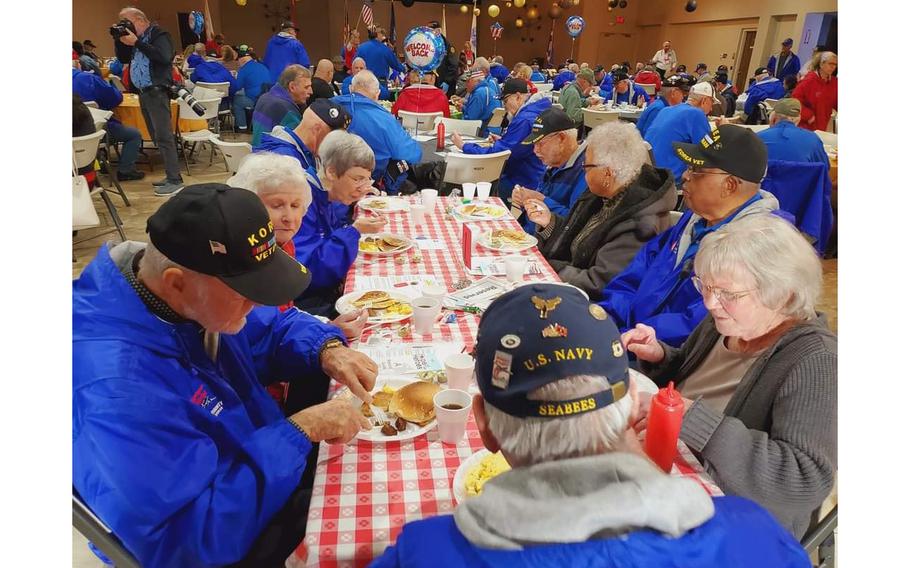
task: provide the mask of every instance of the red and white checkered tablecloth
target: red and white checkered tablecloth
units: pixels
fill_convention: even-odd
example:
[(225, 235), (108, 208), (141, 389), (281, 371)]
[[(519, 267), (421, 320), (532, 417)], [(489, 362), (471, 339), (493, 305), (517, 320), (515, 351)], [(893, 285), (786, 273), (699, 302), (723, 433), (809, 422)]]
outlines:
[[(358, 441), (348, 445), (320, 445), (318, 460), (305, 537), (286, 564), (291, 568), (310, 566), (365, 566), (394, 542), (405, 523), (435, 515), (451, 513), (456, 505), (450, 485), (461, 462), (483, 447), (472, 415), (468, 424), (466, 438), (454, 446), (440, 443), (436, 429), (410, 441), (382, 443)], [(454, 283), (461, 279), (481, 279), (467, 272), (461, 258), (461, 224), (446, 213), (449, 199), (439, 198), (437, 207), (419, 231), (412, 226), (408, 212), (391, 214), (387, 231), (412, 237), (425, 236), (445, 243), (445, 250), (419, 250), (420, 262), (410, 262), (415, 251), (393, 257), (368, 258), (358, 257), (347, 276), (345, 293), (359, 289), (358, 280), (370, 276), (433, 275), (451, 291)], [(413, 336), (402, 341), (437, 342), (461, 342), (470, 349), (473, 345), (480, 317), (459, 311), (456, 324), (439, 324), (431, 337)], [(712, 495), (722, 494), (688, 449), (681, 443), (673, 474), (694, 477)], [(525, 275), (525, 281), (560, 281), (535, 247), (525, 253), (539, 261), (543, 275)], [(484, 222), (492, 227), (521, 229), (513, 217)], [(403, 265), (394, 260), (399, 257), (408, 259)], [(491, 252), (478, 248), (476, 252), (487, 255)], [(490, 202), (503, 203), (495, 197)]]

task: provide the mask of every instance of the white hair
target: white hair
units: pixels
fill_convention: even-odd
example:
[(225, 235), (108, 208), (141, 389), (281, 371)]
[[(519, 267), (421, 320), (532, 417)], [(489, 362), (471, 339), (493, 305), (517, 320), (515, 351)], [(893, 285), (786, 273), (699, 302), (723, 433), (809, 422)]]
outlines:
[(826, 51), (821, 53), (819, 60), (819, 64), (824, 63), (829, 60), (837, 57), (836, 53), (831, 51)]
[(500, 56), (496, 56), (493, 58), (493, 62), (498, 64), (502, 64), (503, 62), (503, 58)]
[(162, 252), (157, 249), (150, 239), (139, 262), (139, 268), (138, 273), (142, 275), (144, 279), (155, 279), (161, 276), (166, 269), (173, 268), (178, 268), (187, 272), (188, 269), (166, 257)]
[(579, 71), (579, 67), (577, 64), (573, 63), (571, 63), (570, 65), (569, 63), (568, 69), (574, 73), (578, 73)]
[(150, 21), (144, 12), (137, 8), (133, 7), (126, 7), (121, 10), (118, 14), (118, 16), (122, 17), (125, 15), (131, 15), (136, 17), (144, 21), (148, 22)]
[(365, 60), (361, 57), (355, 57), (352, 61), (352, 65), (358, 61), (363, 64), (366, 65), (366, 64)]
[(774, 125), (778, 121), (788, 121), (796, 125), (800, 124), (801, 118), (799, 115), (794, 117), (786, 116), (772, 111), (769, 117), (769, 122)]
[(594, 160), (597, 165), (610, 167), (619, 187), (625, 187), (638, 177), (644, 164), (649, 162), (648, 150), (635, 125), (630, 123), (616, 121), (602, 124), (592, 129), (588, 136), (588, 147), (592, 149)]
[(354, 167), (361, 167), (371, 172), (375, 166), (375, 156), (373, 151), (360, 136), (341, 130), (337, 130), (329, 133), (323, 140), (319, 147), (318, 153), (319, 157), (319, 176), (324, 179), (325, 172), (331, 167), (338, 177)]
[[(521, 466), (606, 453), (621, 448), (632, 410), (632, 394), (628, 393), (617, 401), (604, 408), (567, 418), (514, 417), (496, 408), (485, 401), (484, 406), (490, 431), (516, 466)], [(578, 375), (564, 378), (534, 390), (527, 395), (529, 400), (557, 401), (570, 400), (593, 394), (610, 388), (609, 381), (604, 376)]]
[(351, 81), (350, 91), (366, 95), (371, 95), (379, 92), (380, 88), (378, 80), (375, 75), (371, 71), (364, 69), (356, 74)]
[(785, 316), (803, 320), (809, 319), (815, 315), (815, 304), (820, 294), (822, 278), (821, 264), (815, 251), (805, 238), (787, 221), (774, 215), (762, 213), (748, 216), (730, 223), (706, 236), (702, 241), (695, 259), (695, 272), (702, 279), (713, 279), (730, 276), (737, 271), (754, 282), (758, 299), (765, 307), (777, 311)]
[(475, 60), (474, 65), (471, 70), (478, 69), (483, 70), (485, 74), (489, 74), (490, 70), (490, 64), (489, 60), (484, 57), (477, 57)]
[(242, 159), (235, 175), (228, 179), (225, 183), (233, 187), (243, 188), (252, 191), (261, 197), (270, 193), (281, 191), (287, 191), (289, 185), (303, 194), (303, 200), (308, 208), (312, 200), (311, 190), (303, 169), (297, 160), (291, 157), (270, 152), (259, 152), (248, 155)]
[(204, 55), (206, 50), (205, 45), (206, 44), (200, 43), (196, 43), (194, 46), (194, 52), (201, 55)]

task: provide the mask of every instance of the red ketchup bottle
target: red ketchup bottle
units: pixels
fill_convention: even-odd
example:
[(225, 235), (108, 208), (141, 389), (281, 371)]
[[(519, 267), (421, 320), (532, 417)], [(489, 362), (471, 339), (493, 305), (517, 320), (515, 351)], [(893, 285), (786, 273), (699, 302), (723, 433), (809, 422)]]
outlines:
[(442, 151), (445, 147), (445, 125), (441, 122), (437, 124), (437, 151)]
[(677, 453), (677, 444), (684, 413), (684, 405), (682, 397), (674, 387), (672, 380), (666, 388), (661, 388), (657, 394), (652, 397), (647, 422), (647, 428), (644, 448), (645, 452), (660, 468), (669, 473)]

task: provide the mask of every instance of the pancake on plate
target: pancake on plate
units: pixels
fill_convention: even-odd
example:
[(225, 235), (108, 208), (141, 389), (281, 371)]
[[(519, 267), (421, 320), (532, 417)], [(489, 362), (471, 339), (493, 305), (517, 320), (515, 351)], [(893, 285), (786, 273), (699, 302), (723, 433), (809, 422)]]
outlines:
[(409, 422), (422, 426), (436, 418), (433, 397), (442, 389), (439, 385), (427, 382), (415, 382), (401, 388), (393, 394), (388, 406), (388, 411)]
[(379, 302), (385, 301), (390, 299), (388, 292), (377, 290), (367, 292), (358, 298), (352, 301), (351, 305), (357, 308), (362, 308), (368, 305), (373, 305)]

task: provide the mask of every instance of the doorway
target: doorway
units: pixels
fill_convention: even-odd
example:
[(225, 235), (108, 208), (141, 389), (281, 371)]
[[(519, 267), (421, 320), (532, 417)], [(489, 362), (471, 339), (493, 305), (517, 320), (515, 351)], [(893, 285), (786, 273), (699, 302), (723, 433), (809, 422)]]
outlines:
[(757, 29), (742, 29), (737, 57), (737, 66), (734, 87), (738, 93), (743, 93), (747, 84), (747, 80), (750, 75), (749, 65), (751, 61), (757, 33)]
[(178, 24), (180, 39), (180, 46), (177, 52), (180, 53), (189, 45), (201, 42), (205, 44), (205, 40), (196, 34), (189, 26), (189, 12), (178, 12), (177, 15)]

